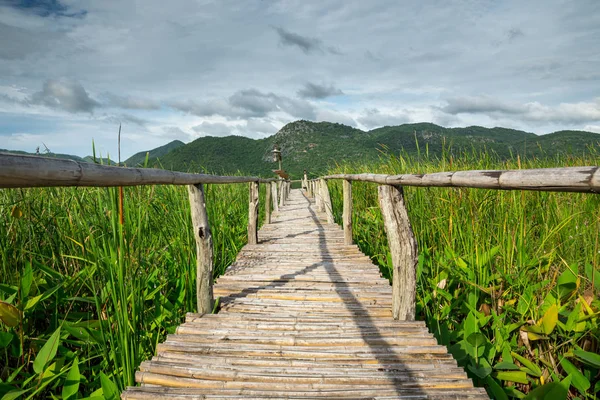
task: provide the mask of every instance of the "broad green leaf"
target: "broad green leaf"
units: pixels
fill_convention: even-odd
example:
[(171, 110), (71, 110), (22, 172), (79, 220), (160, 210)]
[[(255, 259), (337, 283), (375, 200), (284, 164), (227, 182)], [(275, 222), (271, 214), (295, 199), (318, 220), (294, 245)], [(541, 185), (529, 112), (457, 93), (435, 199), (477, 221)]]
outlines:
[(79, 361), (77, 357), (73, 361), (72, 365), (66, 378), (62, 391), (62, 396), (64, 400), (66, 400), (72, 397), (78, 393), (79, 386), (81, 377), (79, 370)]
[(557, 281), (557, 286), (558, 294), (561, 299), (564, 299), (568, 297), (576, 290), (579, 285), (578, 278), (578, 270), (577, 265), (572, 265), (563, 272), (559, 277)]
[(119, 400), (119, 393), (117, 388), (110, 378), (103, 373), (100, 374), (101, 385), (104, 397), (107, 400)]
[(0, 349), (2, 349), (8, 347), (14, 336), (12, 333), (8, 332), (0, 332)]
[(492, 371), (492, 369), (486, 359), (481, 358), (480, 361), (478, 368), (476, 365), (470, 364), (466, 367), (474, 374), (481, 379), (483, 379), (490, 375)]
[(561, 365), (567, 374), (571, 377), (572, 381), (572, 385), (579, 390), (580, 393), (585, 394), (588, 389), (589, 389), (591, 385), (588, 379), (580, 372), (578, 368), (573, 365), (569, 360), (563, 357), (560, 362)]
[(23, 395), (23, 394), (27, 393), (30, 389), (26, 389), (28, 390), (14, 390), (7, 393), (3, 396), (0, 400), (12, 400), (17, 399)]
[(498, 363), (494, 366), (494, 369), (499, 370), (520, 370), (520, 367), (510, 362), (503, 361)]
[(21, 288), (21, 297), (22, 299), (26, 299), (28, 297), (33, 279), (33, 273), (30, 262), (29, 264), (28, 262), (25, 267), (22, 275), (20, 284)]
[(542, 331), (545, 335), (549, 335), (554, 329), (556, 325), (558, 318), (558, 306), (554, 303), (546, 312), (541, 320), (538, 324), (542, 327)]
[(529, 360), (514, 352), (511, 352), (511, 355), (527, 368), (530, 371), (525, 371), (527, 372), (531, 375), (536, 377), (540, 377), (542, 374), (542, 372), (538, 365), (537, 365), (530, 360)]
[(483, 346), (488, 342), (487, 339), (482, 333), (477, 332), (471, 334), (467, 337), (467, 341), (473, 346), (475, 347), (479, 347)]
[(538, 387), (530, 392), (523, 400), (567, 400), (568, 390), (563, 387), (560, 383), (555, 382), (551, 382)]
[(566, 324), (566, 330), (572, 332), (583, 332), (585, 329), (585, 321), (579, 321), (586, 316), (582, 311), (582, 304), (578, 302), (570, 313), (569, 313)]
[(0, 320), (9, 327), (13, 327), (19, 324), (20, 318), (20, 313), (18, 309), (10, 304), (6, 303), (7, 302), (0, 301)]
[(24, 310), (27, 310), (33, 307), (40, 301), (43, 296), (43, 294), (41, 294), (29, 299), (28, 299), (26, 304)]
[(473, 312), (471, 310), (467, 316), (464, 321), (463, 324), (463, 334), (465, 339), (469, 337), (472, 333), (478, 332), (479, 330), (477, 322), (477, 318)]
[(585, 273), (587, 278), (592, 282), (594, 286), (597, 291), (600, 291), (600, 271), (595, 270), (591, 264), (586, 264), (585, 269)]
[(60, 339), (60, 326), (51, 336), (44, 345), (39, 352), (36, 357), (33, 363), (33, 367), (35, 372), (39, 374), (43, 373), (45, 368), (49, 362), (53, 360), (56, 355)]
[(600, 355), (598, 354), (585, 351), (581, 350), (574, 350), (573, 353), (578, 360), (587, 365), (597, 369), (600, 369)]
[(498, 371), (496, 374), (497, 379), (512, 382), (527, 384), (529, 383), (529, 381), (525, 372), (521, 371)]
[(488, 391), (488, 392), (492, 397), (493, 398), (497, 400), (508, 400), (508, 397), (501, 386), (490, 376), (488, 375), (485, 380), (485, 385)]

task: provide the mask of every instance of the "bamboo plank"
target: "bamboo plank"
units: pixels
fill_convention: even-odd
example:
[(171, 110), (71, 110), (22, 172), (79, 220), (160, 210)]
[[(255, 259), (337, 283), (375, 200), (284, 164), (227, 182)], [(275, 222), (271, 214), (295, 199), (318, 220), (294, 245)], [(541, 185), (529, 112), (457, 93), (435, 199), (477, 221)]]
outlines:
[(444, 346), (439, 346), (422, 321), (396, 321), (392, 314), (392, 288), (376, 266), (348, 238), (348, 229), (342, 231), (326, 214), (327, 194), (321, 181), (309, 181), (308, 186), (322, 207), (322, 211), (299, 190), (289, 190), (289, 183), (281, 182), (280, 191), (270, 198), (272, 202), (279, 205), (279, 211), (271, 214), (271, 223), (262, 226), (255, 244), (248, 244), (239, 253), (236, 260), (213, 285), (213, 295), (220, 298), (219, 314), (188, 313), (184, 322), (158, 346), (156, 356), (141, 365), (135, 379), (142, 387), (128, 388), (121, 396), (128, 399), (219, 399), (279, 398), (294, 399), (343, 398), (478, 399), (487, 398), (483, 390), (475, 387)]

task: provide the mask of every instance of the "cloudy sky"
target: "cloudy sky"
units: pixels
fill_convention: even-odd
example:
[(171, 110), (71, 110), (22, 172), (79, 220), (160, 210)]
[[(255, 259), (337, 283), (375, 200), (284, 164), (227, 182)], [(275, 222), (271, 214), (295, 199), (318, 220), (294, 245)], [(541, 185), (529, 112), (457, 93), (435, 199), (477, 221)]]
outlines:
[(43, 143), (53, 151), (83, 156), (91, 153), (93, 139), (97, 149), (116, 157), (118, 124), (122, 122), (122, 158), (178, 139), (188, 142), (201, 136), (243, 135), (255, 138), (270, 136), (285, 124), (298, 119), (339, 122), (366, 130), (381, 126), (424, 121), (447, 126), (505, 126), (543, 134), (562, 129), (576, 129), (600, 132), (600, 0), (369, 0), (180, 0), (0, 0), (0, 148), (33, 151)]

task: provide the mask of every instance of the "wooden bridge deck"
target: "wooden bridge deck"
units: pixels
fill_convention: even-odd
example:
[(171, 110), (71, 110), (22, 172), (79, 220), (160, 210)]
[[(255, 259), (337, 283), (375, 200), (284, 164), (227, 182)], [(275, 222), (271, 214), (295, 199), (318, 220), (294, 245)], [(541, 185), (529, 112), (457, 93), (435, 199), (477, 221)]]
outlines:
[(129, 388), (121, 395), (125, 399), (156, 399), (277, 398), (300, 399), (314, 398), (441, 399), (488, 399), (483, 389), (475, 388), (444, 347), (439, 345), (422, 322), (395, 322), (391, 316), (391, 288), (387, 280), (380, 277), (378, 268), (355, 246), (343, 245), (343, 231), (336, 225), (327, 225), (325, 215), (316, 212), (313, 204), (298, 190), (292, 190), (287, 203), (259, 233), (260, 244), (245, 246), (234, 263), (214, 286), (214, 294), (221, 297), (221, 311), (214, 315), (188, 314), (185, 322), (157, 348), (157, 356), (142, 364), (135, 378), (142, 386)]

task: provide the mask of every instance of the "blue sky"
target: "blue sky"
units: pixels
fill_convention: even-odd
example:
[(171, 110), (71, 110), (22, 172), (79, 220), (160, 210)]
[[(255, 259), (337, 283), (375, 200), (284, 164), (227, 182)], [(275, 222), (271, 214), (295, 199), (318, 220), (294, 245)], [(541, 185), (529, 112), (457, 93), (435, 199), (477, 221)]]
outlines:
[(341, 0), (200, 0), (196, 1), (62, 0), (0, 0), (0, 148), (33, 151), (44, 142), (52, 151), (82, 155), (90, 154), (93, 140), (103, 153), (116, 154), (118, 123), (123, 125), (122, 157), (178, 139), (188, 142), (205, 135), (222, 136), (233, 134), (257, 138), (272, 135), (286, 123), (299, 119), (339, 122), (367, 130), (386, 125), (416, 122), (431, 122), (446, 126), (503, 126), (543, 134), (567, 128), (600, 132), (600, 2), (596, 0), (514, 0), (374, 0), (366, 3)]

